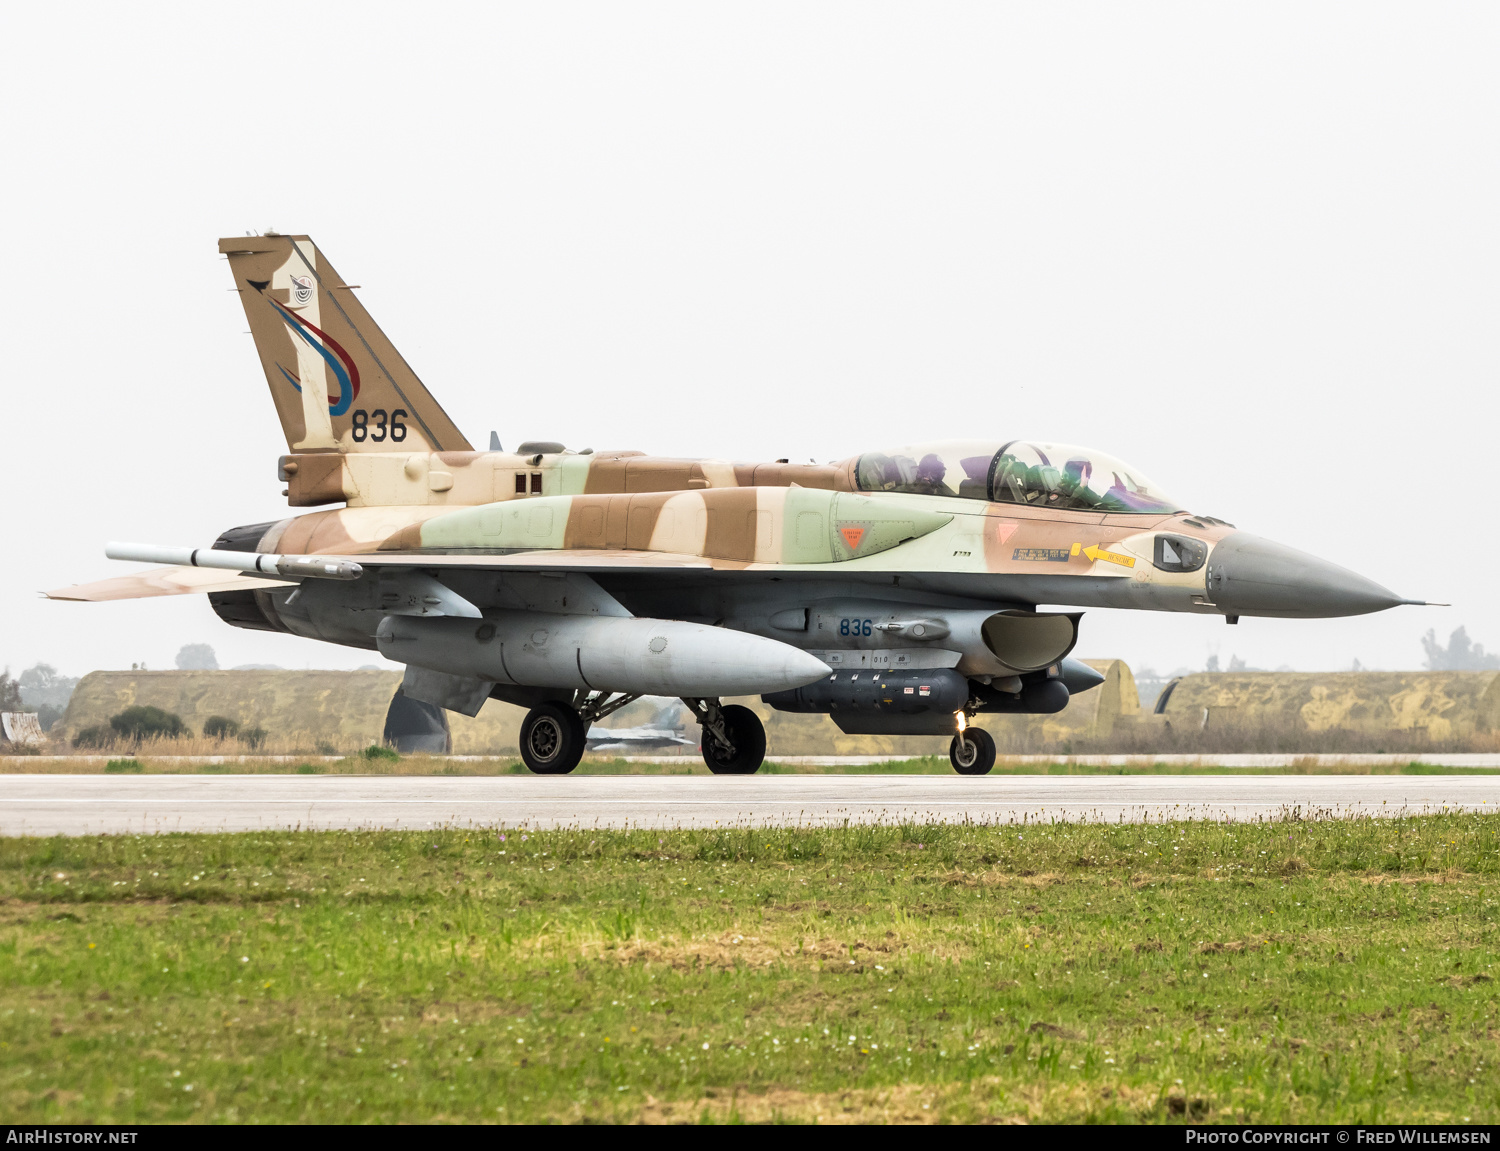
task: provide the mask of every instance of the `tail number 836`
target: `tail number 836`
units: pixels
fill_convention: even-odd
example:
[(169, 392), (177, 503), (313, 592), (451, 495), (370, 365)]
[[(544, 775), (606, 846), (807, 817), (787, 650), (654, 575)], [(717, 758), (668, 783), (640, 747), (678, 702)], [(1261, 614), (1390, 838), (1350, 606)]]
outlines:
[(402, 442), (406, 438), (407, 427), (403, 420), (409, 413), (404, 409), (395, 409), (388, 414), (384, 409), (366, 410), (357, 408), (352, 414), (352, 428), (351, 435), (354, 442), (382, 442), (388, 438), (393, 442)]
[(869, 619), (841, 618), (839, 622), (839, 636), (862, 636), (867, 637), (872, 635), (872, 627), (873, 621)]

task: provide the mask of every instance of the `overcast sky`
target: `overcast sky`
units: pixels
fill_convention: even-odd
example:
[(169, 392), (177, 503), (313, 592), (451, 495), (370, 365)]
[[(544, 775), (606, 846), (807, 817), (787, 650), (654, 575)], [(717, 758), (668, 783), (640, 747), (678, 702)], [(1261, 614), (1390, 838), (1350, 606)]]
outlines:
[(103, 559), (107, 539), (206, 545), (225, 527), (285, 516), (274, 464), (285, 446), (217, 237), (271, 229), (310, 233), (473, 442), (535, 438), (667, 454), (827, 460), (924, 437), (1022, 437), (1084, 443), (1128, 459), (1189, 508), (1350, 566), (1405, 595), (1455, 604), (1331, 622), (1221, 621), (1147, 613), (1089, 612), (1078, 652), (1167, 669), (1235, 655), (1267, 668), (1419, 667), (1421, 633), (1458, 626), (1498, 648), (1495, 426), (1500, 9), (1492, 4), (776, 4), (756, 4), (36, 5), (9, 8), (0, 53), (7, 272), (3, 278), (5, 558), (0, 568), (0, 665), (50, 661), (66, 672), (171, 663), (182, 643), (211, 642), (222, 661), (352, 668), (377, 655), (223, 626), (200, 596), (93, 605), (40, 602), (37, 590), (134, 570)]

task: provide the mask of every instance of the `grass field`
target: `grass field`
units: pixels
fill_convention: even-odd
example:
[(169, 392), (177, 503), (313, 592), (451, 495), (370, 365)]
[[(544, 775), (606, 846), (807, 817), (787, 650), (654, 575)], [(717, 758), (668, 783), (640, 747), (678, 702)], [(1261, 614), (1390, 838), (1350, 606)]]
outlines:
[(1495, 994), (1500, 823), (1482, 815), (1382, 821), (1031, 827), (918, 826), (776, 831), (311, 833), (0, 840), (0, 1096), (9, 1122), (582, 1120), (1003, 1121), (1500, 1121)]

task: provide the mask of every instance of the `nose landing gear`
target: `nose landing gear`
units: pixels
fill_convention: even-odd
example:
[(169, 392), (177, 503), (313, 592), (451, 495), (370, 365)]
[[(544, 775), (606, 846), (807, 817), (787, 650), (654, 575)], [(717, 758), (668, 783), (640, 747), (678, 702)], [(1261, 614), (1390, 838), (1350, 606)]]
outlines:
[(950, 745), (950, 762), (956, 772), (962, 775), (983, 775), (989, 773), (994, 764), (996, 756), (996, 745), (988, 732), (979, 727), (968, 727), (955, 735)]

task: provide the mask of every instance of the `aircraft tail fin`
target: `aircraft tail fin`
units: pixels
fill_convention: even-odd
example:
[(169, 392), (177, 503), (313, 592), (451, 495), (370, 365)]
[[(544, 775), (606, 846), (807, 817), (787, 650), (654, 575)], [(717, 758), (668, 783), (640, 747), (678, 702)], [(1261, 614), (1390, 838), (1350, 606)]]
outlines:
[(472, 450), (470, 444), (362, 306), (356, 296), (307, 236), (271, 235), (221, 238), (218, 251), (227, 256), (290, 449), (297, 451), (336, 450), (342, 452), (437, 451)]

